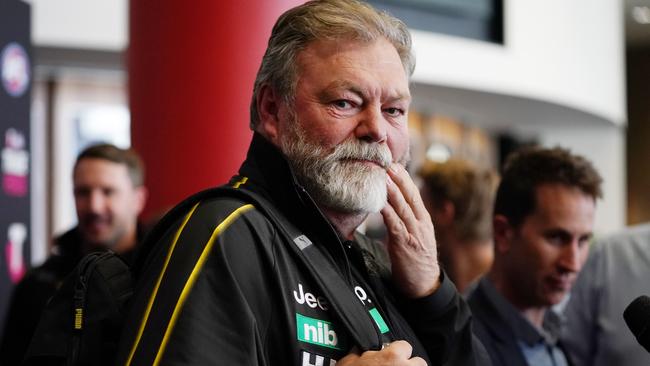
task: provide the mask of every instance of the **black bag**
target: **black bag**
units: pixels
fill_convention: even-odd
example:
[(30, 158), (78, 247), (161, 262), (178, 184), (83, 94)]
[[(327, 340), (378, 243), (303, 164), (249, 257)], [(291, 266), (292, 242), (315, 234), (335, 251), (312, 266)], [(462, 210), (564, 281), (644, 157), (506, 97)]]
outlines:
[(82, 259), (74, 270), (64, 281), (61, 287), (48, 303), (42, 315), (25, 357), (24, 365), (113, 365), (118, 342), (130, 298), (133, 292), (133, 280), (129, 267), (119, 255), (109, 251), (89, 254)]

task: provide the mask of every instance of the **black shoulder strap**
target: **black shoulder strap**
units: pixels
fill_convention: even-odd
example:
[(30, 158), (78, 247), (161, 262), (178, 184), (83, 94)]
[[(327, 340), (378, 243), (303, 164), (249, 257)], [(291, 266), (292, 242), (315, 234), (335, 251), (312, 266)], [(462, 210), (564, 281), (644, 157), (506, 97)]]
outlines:
[(101, 254), (99, 253), (92, 253), (85, 256), (79, 263), (76, 270), (77, 275), (74, 286), (73, 301), (74, 323), (70, 348), (68, 351), (67, 366), (76, 365), (79, 358), (80, 345), (81, 339), (81, 333), (85, 326), (85, 311), (86, 304), (87, 286), (89, 278), (92, 274), (94, 269)]
[(363, 350), (378, 350), (382, 348), (381, 334), (378, 327), (369, 313), (358, 299), (349, 285), (335, 268), (333, 263), (326, 258), (319, 248), (312, 244), (308, 237), (301, 233), (263, 197), (251, 191), (224, 186), (205, 190), (195, 194), (174, 207), (149, 234), (144, 243), (156, 242), (180, 215), (184, 215), (189, 210), (198, 202), (210, 197), (227, 197), (236, 198), (252, 204), (280, 229), (280, 234), (284, 236), (285, 240), (295, 255), (305, 266), (310, 272), (313, 278), (324, 293), (339, 320), (348, 331), (359, 347)]
[(381, 332), (371, 316), (339, 272), (335, 268), (332, 262), (325, 257), (320, 248), (313, 244), (308, 237), (301, 233), (263, 197), (250, 191), (224, 188), (229, 192), (224, 193), (231, 196), (238, 196), (251, 203), (281, 229), (282, 234), (297, 258), (299, 258), (309, 270), (312, 276), (325, 295), (333, 309), (335, 314), (350, 333), (358, 346), (363, 350), (378, 350), (382, 348)]
[[(129, 267), (116, 253), (108, 251), (90, 253), (83, 257), (72, 272), (64, 279), (60, 287), (44, 309), (25, 356), (24, 365), (85, 365), (89, 354), (104, 353), (104, 346), (116, 341), (114, 338), (110, 339), (109, 332), (98, 333), (97, 329), (104, 331), (111, 325), (114, 307), (108, 306), (113, 299), (121, 307), (132, 291), (132, 282), (123, 280), (124, 276), (130, 279)], [(122, 274), (123, 276), (104, 276), (108, 273), (113, 274)], [(96, 287), (100, 283), (107, 287)], [(102, 276), (96, 277), (97, 272)]]

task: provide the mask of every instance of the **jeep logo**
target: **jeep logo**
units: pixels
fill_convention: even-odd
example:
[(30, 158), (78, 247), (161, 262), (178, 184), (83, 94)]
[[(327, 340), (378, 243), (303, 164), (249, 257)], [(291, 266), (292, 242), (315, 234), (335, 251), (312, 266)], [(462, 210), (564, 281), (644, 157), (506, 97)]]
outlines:
[(298, 304), (306, 304), (311, 308), (315, 308), (317, 307), (324, 311), (328, 311), (328, 304), (327, 300), (323, 297), (319, 296), (315, 296), (315, 295), (309, 292), (304, 292), (302, 284), (299, 283), (298, 291), (293, 291), (294, 298)]

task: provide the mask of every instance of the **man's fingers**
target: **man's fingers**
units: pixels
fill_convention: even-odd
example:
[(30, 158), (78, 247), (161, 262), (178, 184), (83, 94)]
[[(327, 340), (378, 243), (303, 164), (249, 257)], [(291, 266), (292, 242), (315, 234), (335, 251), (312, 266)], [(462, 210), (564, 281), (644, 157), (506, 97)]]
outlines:
[(409, 365), (412, 366), (427, 366), (427, 364), (425, 360), (419, 357), (415, 357), (409, 360)]
[(386, 361), (390, 365), (398, 365), (421, 366), (426, 366), (426, 362), (422, 358), (418, 357), (411, 358), (413, 348), (408, 342), (401, 340), (390, 343), (380, 351), (383, 357), (382, 359)]
[[(402, 191), (392, 179), (389, 175), (387, 179), (388, 206), (391, 206), (397, 217), (403, 224), (407, 232), (415, 232), (417, 229), (417, 218), (412, 208), (409, 204)], [(402, 226), (398, 225), (394, 227), (397, 231), (393, 232), (399, 235)]]
[(358, 364), (358, 360), (360, 359), (360, 355), (356, 352), (352, 350), (349, 354), (337, 361), (337, 365), (345, 366)]
[(401, 192), (405, 200), (405, 201), (412, 210), (417, 220), (429, 218), (429, 214), (424, 205), (419, 190), (404, 167), (399, 164), (393, 163), (388, 171), (389, 179), (392, 180)]
[(386, 227), (389, 233), (394, 235), (400, 232), (404, 229), (403, 224), (391, 204), (387, 204), (380, 212), (383, 218)]
[(352, 350), (351, 353), (340, 359), (336, 364), (343, 366), (426, 366), (426, 362), (422, 358), (418, 357), (411, 358), (412, 351), (412, 347), (407, 341), (396, 341), (389, 344), (379, 351), (365, 351), (360, 356), (356, 350)]
[(402, 340), (398, 340), (389, 344), (380, 352), (385, 352), (393, 357), (398, 360), (410, 359), (412, 352), (412, 346), (407, 342)]

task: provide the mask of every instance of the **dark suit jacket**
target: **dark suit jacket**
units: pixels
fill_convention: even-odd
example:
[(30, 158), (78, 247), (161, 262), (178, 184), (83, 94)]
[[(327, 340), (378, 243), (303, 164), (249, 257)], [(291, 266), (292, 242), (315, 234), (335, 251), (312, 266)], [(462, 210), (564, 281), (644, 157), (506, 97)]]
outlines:
[(479, 284), (470, 296), (468, 300), (473, 316), (474, 333), (479, 339), (485, 347), (491, 359), (493, 366), (528, 366), (523, 354), (516, 342), (516, 338), (512, 330), (504, 318), (503, 319), (492, 302), (488, 298), (482, 285)]
[[(483, 279), (476, 288), (470, 295), (468, 300), (473, 316), (474, 333), (484, 345), (489, 355), (494, 366), (529, 366), (517, 342), (517, 338), (509, 322), (501, 314), (497, 309), (495, 304), (488, 297)], [(567, 363), (571, 366), (571, 363), (566, 352), (565, 353), (562, 344), (558, 343), (557, 345), (567, 356)]]

